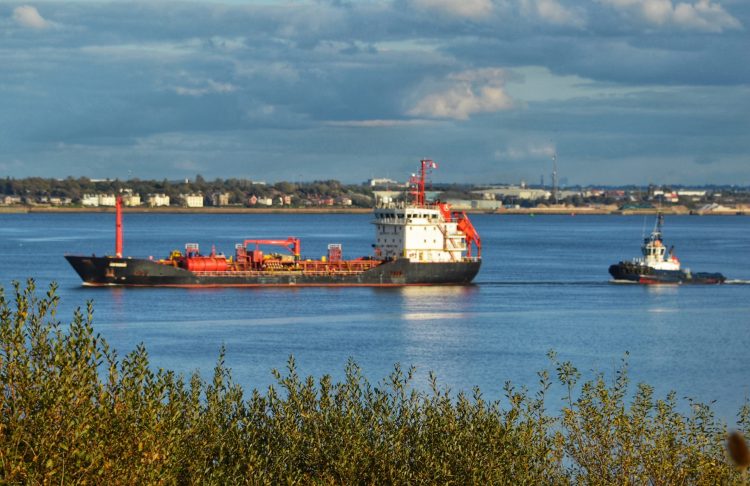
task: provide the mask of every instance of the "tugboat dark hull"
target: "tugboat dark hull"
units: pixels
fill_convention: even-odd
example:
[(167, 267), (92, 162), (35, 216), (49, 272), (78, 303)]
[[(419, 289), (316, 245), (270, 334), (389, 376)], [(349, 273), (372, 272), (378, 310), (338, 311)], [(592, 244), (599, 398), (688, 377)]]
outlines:
[(652, 268), (648, 266), (635, 264), (630, 262), (620, 262), (609, 267), (609, 272), (616, 281), (626, 281), (644, 284), (720, 284), (724, 283), (726, 279), (721, 273), (691, 272), (680, 270), (660, 270)]
[(310, 272), (290, 270), (268, 271), (242, 271), (198, 272), (145, 259), (109, 257), (65, 256), (87, 286), (203, 287), (327, 286), (395, 286), (418, 285), (457, 285), (470, 283), (479, 271), (481, 260), (469, 260), (458, 262), (412, 262), (407, 259), (386, 261), (365, 271), (353, 272), (342, 271)]

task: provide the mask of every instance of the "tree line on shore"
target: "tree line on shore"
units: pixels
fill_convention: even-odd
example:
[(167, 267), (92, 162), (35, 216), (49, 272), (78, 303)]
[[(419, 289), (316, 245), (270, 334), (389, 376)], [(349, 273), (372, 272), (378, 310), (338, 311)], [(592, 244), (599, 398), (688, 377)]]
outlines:
[(178, 203), (180, 195), (197, 193), (209, 196), (213, 194), (228, 194), (229, 204), (247, 205), (250, 197), (254, 196), (261, 198), (280, 196), (290, 196), (298, 202), (309, 200), (348, 197), (354, 206), (372, 206), (372, 191), (368, 186), (343, 184), (336, 180), (326, 180), (300, 183), (280, 182), (273, 184), (267, 184), (244, 179), (216, 179), (210, 182), (199, 175), (194, 180), (170, 181), (165, 179), (160, 181), (135, 179), (125, 180), (93, 180), (86, 178), (73, 178), (57, 179), (33, 177), (21, 179), (7, 178), (0, 183), (0, 194), (23, 198), (23, 202), (29, 203), (49, 201), (50, 198), (67, 198), (73, 204), (79, 204), (84, 194), (95, 194), (99, 193), (116, 194), (126, 190), (144, 196), (148, 194), (166, 194), (174, 204)]
[[(218, 198), (213, 195), (225, 195), (225, 205), (252, 205), (250, 198), (276, 199), (275, 204), (296, 206), (344, 204), (359, 207), (372, 207), (375, 201), (375, 190), (391, 190), (401, 194), (397, 198), (405, 196), (408, 191), (400, 184), (389, 187), (373, 187), (367, 184), (344, 184), (336, 180), (324, 180), (308, 182), (279, 182), (272, 184), (238, 178), (207, 180), (198, 174), (193, 180), (186, 179), (181, 181), (132, 179), (124, 181), (118, 179), (94, 180), (83, 177), (59, 179), (33, 177), (18, 179), (7, 177), (0, 181), (0, 197), (6, 197), (6, 201), (0, 200), (0, 204), (45, 204), (80, 205), (84, 194), (115, 194), (127, 190), (144, 197), (149, 194), (163, 194), (169, 197), (170, 205), (179, 205), (181, 194), (203, 194), (207, 204), (217, 204)], [(734, 204), (750, 204), (750, 191), (744, 188), (722, 186), (706, 191), (702, 197), (691, 196), (679, 197), (672, 195), (675, 199), (665, 200), (664, 189), (656, 192), (663, 195), (654, 196), (654, 185), (647, 188), (633, 187), (588, 190), (584, 188), (569, 188), (553, 197), (541, 187), (536, 192), (544, 195), (533, 198), (505, 195), (491, 196), (505, 205), (530, 208), (551, 202), (578, 207), (589, 205), (661, 205), (680, 204), (692, 208), (711, 203)], [(440, 193), (441, 200), (474, 200), (483, 198), (481, 187), (468, 184), (435, 184), (428, 188)]]
[[(629, 385), (626, 359), (610, 379), (601, 374), (584, 382), (574, 365), (549, 354), (552, 371), (540, 371), (538, 391), (532, 393), (506, 382), (504, 400), (487, 401), (478, 388), (471, 395), (451, 393), (430, 376), (430, 391), (418, 391), (410, 385), (415, 370), (395, 366), (391, 375), (374, 385), (351, 360), (342, 379), (301, 377), (292, 357), (285, 372), (273, 371), (278, 385), (246, 394), (233, 380), (222, 350), (210, 381), (196, 373), (188, 378), (166, 370), (153, 371), (143, 344), (121, 358), (93, 328), (93, 304), (76, 312), (69, 326), (62, 326), (55, 315), (58, 302), (54, 284), (41, 296), (31, 280), (24, 286), (15, 283), (8, 296), (0, 287), (0, 473), (4, 484), (595, 484), (749, 484), (744, 471), (750, 461), (742, 434), (750, 432), (750, 405), (746, 404), (738, 413), (739, 431), (731, 436), (727, 453), (727, 426), (716, 419), (708, 405), (691, 402), (689, 414), (680, 413), (675, 393), (657, 399), (649, 384)], [(551, 386), (561, 386), (565, 397), (559, 409), (544, 398)]]

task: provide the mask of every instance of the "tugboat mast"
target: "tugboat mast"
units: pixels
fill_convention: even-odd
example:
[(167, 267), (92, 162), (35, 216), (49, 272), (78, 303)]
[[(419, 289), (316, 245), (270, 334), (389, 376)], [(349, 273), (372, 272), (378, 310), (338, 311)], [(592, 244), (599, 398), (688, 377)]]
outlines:
[(661, 212), (657, 212), (657, 217), (651, 234), (648, 238), (644, 238), (644, 243), (652, 242), (657, 241), (662, 241), (663, 214)]

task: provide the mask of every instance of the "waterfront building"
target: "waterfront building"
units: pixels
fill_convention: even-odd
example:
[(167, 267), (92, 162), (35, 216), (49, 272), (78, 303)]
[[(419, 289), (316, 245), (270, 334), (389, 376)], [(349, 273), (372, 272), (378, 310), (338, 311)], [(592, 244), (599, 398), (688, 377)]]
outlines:
[(81, 203), (83, 206), (90, 207), (96, 207), (99, 205), (99, 201), (97, 195), (95, 194), (83, 194), (81, 199)]
[(399, 182), (388, 178), (374, 178), (368, 180), (368, 184), (372, 187), (397, 186), (401, 185)]
[(116, 204), (116, 198), (114, 194), (106, 194), (102, 193), (97, 195), (98, 202), (98, 206), (110, 207), (114, 207)]
[(227, 192), (223, 193), (213, 193), (210, 197), (210, 201), (212, 206), (225, 206), (229, 205), (230, 194)]
[(148, 194), (146, 201), (149, 207), (155, 207), (170, 206), (170, 197), (165, 194), (160, 193), (158, 194)]
[(21, 198), (20, 196), (10, 195), (4, 195), (1, 200), (3, 205), (7, 205), (20, 204), (21, 202)]
[(139, 194), (134, 194), (131, 190), (127, 190), (122, 197), (124, 205), (130, 207), (136, 207), (141, 205), (141, 198)]
[(202, 208), (204, 205), (204, 196), (199, 193), (191, 193), (189, 194), (181, 194), (180, 199), (184, 207), (193, 208)]

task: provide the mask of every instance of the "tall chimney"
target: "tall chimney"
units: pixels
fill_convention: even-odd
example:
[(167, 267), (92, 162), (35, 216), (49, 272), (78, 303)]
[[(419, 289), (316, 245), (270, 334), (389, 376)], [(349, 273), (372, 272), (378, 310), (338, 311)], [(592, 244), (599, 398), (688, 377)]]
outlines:
[(115, 252), (115, 256), (122, 259), (123, 253), (123, 244), (122, 221), (122, 198), (119, 194), (116, 198), (116, 233)]

